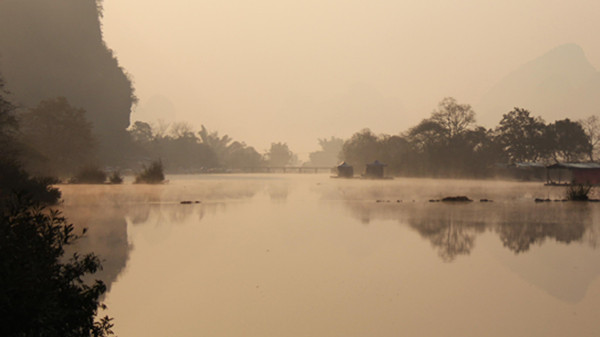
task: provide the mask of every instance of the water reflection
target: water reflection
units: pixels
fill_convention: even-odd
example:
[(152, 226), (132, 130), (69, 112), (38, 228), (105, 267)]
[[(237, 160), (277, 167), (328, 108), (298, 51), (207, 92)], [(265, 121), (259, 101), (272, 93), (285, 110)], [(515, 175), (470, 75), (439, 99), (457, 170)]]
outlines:
[(460, 255), (468, 255), (474, 249), (477, 236), (487, 231), (496, 233), (504, 246), (516, 254), (527, 252), (534, 245), (541, 245), (547, 238), (566, 244), (573, 242), (584, 242), (594, 248), (600, 236), (592, 219), (598, 205), (582, 203), (562, 203), (540, 204), (518, 202), (476, 203), (461, 204), (451, 203), (402, 203), (394, 202), (384, 203), (347, 201), (346, 205), (353, 216), (365, 223), (377, 220), (395, 220), (408, 225), (429, 241), (438, 251), (440, 258), (449, 263)]
[[(74, 224), (77, 231), (87, 227), (87, 233), (70, 248), (82, 253), (92, 252), (99, 256), (102, 262), (102, 269), (91, 277), (104, 281), (109, 292), (113, 284), (125, 269), (133, 246), (128, 237), (128, 223), (134, 226), (145, 224), (166, 228), (160, 235), (168, 235), (171, 226), (182, 223), (192, 218), (196, 221), (202, 220), (205, 215), (227, 211), (233, 204), (227, 201), (252, 198), (263, 186), (257, 183), (252, 183), (235, 186), (229, 183), (219, 180), (204, 182), (200, 184), (196, 181), (186, 181), (184, 177), (177, 177), (168, 185), (146, 186), (142, 185), (134, 186), (105, 186), (65, 185), (61, 186), (64, 198), (60, 208), (70, 223)], [(182, 201), (192, 201), (192, 203), (182, 203)]]
[[(513, 336), (517, 330), (524, 336), (598, 336), (597, 314), (600, 295), (600, 254), (594, 248), (597, 242), (600, 204), (555, 203), (535, 204), (534, 197), (557, 197), (561, 191), (536, 184), (410, 180), (379, 181), (341, 180), (315, 176), (249, 176), (227, 178), (203, 177), (171, 179), (170, 185), (150, 187), (114, 186), (92, 190), (79, 186), (65, 192), (65, 213), (73, 222), (90, 227), (89, 248), (105, 256), (106, 278), (113, 280), (107, 299), (119, 335), (243, 336), (365, 336), (374, 334), (378, 336)], [(490, 203), (430, 203), (426, 200), (459, 194), (495, 200)], [(200, 202), (181, 205), (184, 200)]]

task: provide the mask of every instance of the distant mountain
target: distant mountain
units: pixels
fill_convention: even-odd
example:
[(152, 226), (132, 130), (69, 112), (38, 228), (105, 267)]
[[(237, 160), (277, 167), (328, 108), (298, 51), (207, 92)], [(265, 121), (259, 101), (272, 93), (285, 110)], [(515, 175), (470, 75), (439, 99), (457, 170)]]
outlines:
[(12, 100), (17, 106), (25, 108), (35, 107), (42, 100), (64, 95), (73, 106), (85, 109), (87, 119), (93, 123), (93, 130), (100, 140), (100, 155), (105, 163), (114, 162), (127, 136), (125, 129), (129, 126), (130, 111), (134, 100), (132, 84), (112, 53), (104, 43), (101, 30), (101, 0), (0, 0), (0, 74), (4, 79)]
[(483, 124), (489, 126), (497, 125), (504, 114), (516, 107), (528, 109), (535, 116), (541, 116), (547, 122), (552, 122), (559, 119), (569, 118), (575, 120), (584, 118), (594, 114), (600, 114), (600, 72), (590, 64), (581, 48), (574, 44), (566, 44), (558, 47), (541, 56), (523, 65), (496, 84), (482, 99), (476, 106), (479, 121)]

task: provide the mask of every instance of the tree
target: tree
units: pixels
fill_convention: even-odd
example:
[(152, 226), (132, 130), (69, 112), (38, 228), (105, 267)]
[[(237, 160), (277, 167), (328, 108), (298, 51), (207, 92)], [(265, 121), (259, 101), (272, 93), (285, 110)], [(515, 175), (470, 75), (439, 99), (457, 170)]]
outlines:
[(187, 138), (190, 139), (196, 139), (193, 128), (188, 122), (176, 122), (171, 125), (170, 130), (170, 136), (175, 139)]
[(295, 157), (292, 151), (290, 151), (287, 144), (279, 142), (277, 143), (272, 143), (270, 149), (266, 154), (267, 162), (269, 166), (276, 167), (280, 167), (288, 165), (293, 163)]
[(71, 106), (65, 97), (58, 97), (40, 102), (38, 106), (21, 115), (20, 124), (23, 142), (41, 155), (46, 161), (32, 165), (33, 170), (44, 172), (52, 172), (56, 174), (69, 174), (74, 172), (81, 166), (86, 164), (93, 159), (97, 143), (92, 133), (92, 124), (87, 121), (84, 110)]
[(579, 121), (585, 132), (588, 138), (588, 140), (591, 146), (588, 154), (589, 160), (593, 162), (596, 155), (599, 151), (598, 147), (600, 143), (600, 121), (597, 116), (592, 115), (585, 119)]
[(227, 148), (233, 139), (227, 135), (219, 136), (218, 132), (209, 132), (202, 124), (201, 129), (198, 133), (202, 142), (212, 148), (217, 154), (219, 156), (223, 155), (226, 151)]
[(411, 163), (414, 158), (409, 141), (405, 137), (396, 135), (384, 135), (378, 138), (380, 160), (388, 165), (388, 173), (396, 174), (401, 173), (407, 174), (412, 173), (410, 169), (411, 167)]
[(438, 105), (438, 109), (433, 112), (430, 119), (439, 125), (448, 139), (453, 139), (466, 130), (475, 123), (475, 114), (470, 105), (466, 104), (459, 104), (453, 97), (445, 97)]
[(7, 93), (4, 89), (4, 83), (2, 77), (0, 77), (0, 148), (2, 148), (0, 160), (8, 159), (6, 157), (15, 155), (15, 147), (14, 138), (17, 128), (17, 122), (14, 113), (14, 106), (3, 96)]
[(550, 143), (546, 146), (550, 146), (553, 157), (555, 161), (577, 162), (583, 157), (590, 154), (592, 146), (582, 126), (577, 122), (573, 122), (567, 119), (557, 121), (547, 127), (546, 141)]
[(343, 147), (344, 141), (342, 138), (331, 137), (330, 139), (325, 138), (321, 139), (317, 139), (321, 149), (320, 151), (311, 152), (309, 155), (309, 166), (332, 166), (336, 165), (339, 160), (340, 155)]
[(530, 112), (525, 109), (519, 108), (515, 108), (507, 114), (504, 114), (502, 119), (496, 129), (497, 135), (497, 140), (506, 154), (510, 162), (533, 162), (545, 158), (550, 150), (544, 146), (544, 134), (546, 126), (543, 120), (539, 117), (531, 117)]
[(0, 77), (0, 207), (5, 205), (7, 197), (13, 192), (17, 191), (20, 193), (25, 194), (33, 200), (44, 203), (53, 204), (57, 202), (61, 195), (59, 190), (50, 186), (56, 182), (56, 179), (48, 177), (31, 177), (29, 173), (25, 171), (20, 163), (20, 158), (22, 147), (18, 142), (16, 138), (18, 131), (18, 125), (14, 113), (14, 106), (3, 96), (7, 93), (4, 90), (2, 77)]
[(342, 150), (342, 159), (351, 165), (357, 167), (361, 166), (362, 168), (367, 163), (372, 162), (377, 159), (380, 147), (377, 136), (372, 133), (369, 129), (363, 129), (363, 130), (354, 134), (350, 139), (345, 141)]
[(249, 147), (243, 142), (234, 141), (227, 148), (226, 154), (223, 160), (224, 165), (228, 168), (244, 168), (259, 167), (263, 165), (263, 158), (253, 147)]
[(67, 223), (58, 211), (48, 211), (18, 196), (14, 196), (11, 203), (0, 209), (0, 316), (4, 322), (0, 325), (0, 336), (42, 336), (57, 337), (104, 336), (112, 334), (110, 317), (96, 318), (99, 308), (105, 308), (99, 299), (107, 288), (101, 280), (90, 283), (84, 281), (85, 276), (93, 274), (101, 268), (99, 258), (93, 254), (80, 255), (75, 252), (69, 260), (64, 257), (65, 249), (79, 237), (73, 233), (73, 225)]
[(145, 122), (140, 121), (136, 121), (128, 130), (129, 133), (134, 143), (145, 144), (149, 143), (155, 139), (154, 132), (151, 125)]

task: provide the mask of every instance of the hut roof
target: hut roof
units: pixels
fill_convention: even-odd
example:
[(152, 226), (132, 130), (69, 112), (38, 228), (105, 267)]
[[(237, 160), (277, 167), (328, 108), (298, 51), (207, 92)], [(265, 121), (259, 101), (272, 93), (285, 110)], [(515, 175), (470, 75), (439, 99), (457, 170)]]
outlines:
[(344, 161), (337, 166), (338, 168), (347, 167), (352, 167), (352, 166), (348, 164)]
[(366, 165), (369, 166), (387, 166), (387, 164), (382, 163), (377, 160), (376, 160), (372, 163)]
[(518, 162), (513, 164), (515, 168), (542, 168), (546, 167), (546, 165), (542, 163), (534, 162)]

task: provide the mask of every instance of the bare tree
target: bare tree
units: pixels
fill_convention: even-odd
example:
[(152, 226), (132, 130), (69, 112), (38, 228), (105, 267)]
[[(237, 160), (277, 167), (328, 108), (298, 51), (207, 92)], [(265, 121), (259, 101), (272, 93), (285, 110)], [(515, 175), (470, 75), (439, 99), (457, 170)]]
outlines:
[(588, 154), (590, 161), (594, 161), (594, 158), (598, 152), (600, 152), (599, 146), (600, 144), (600, 121), (597, 116), (593, 115), (585, 119), (579, 121), (579, 122), (583, 128), (591, 146), (591, 148)]
[(448, 139), (452, 139), (456, 136), (467, 130), (471, 125), (475, 123), (475, 113), (469, 104), (459, 104), (453, 97), (445, 97), (438, 105), (438, 109), (433, 112), (430, 119), (440, 125), (445, 131)]

